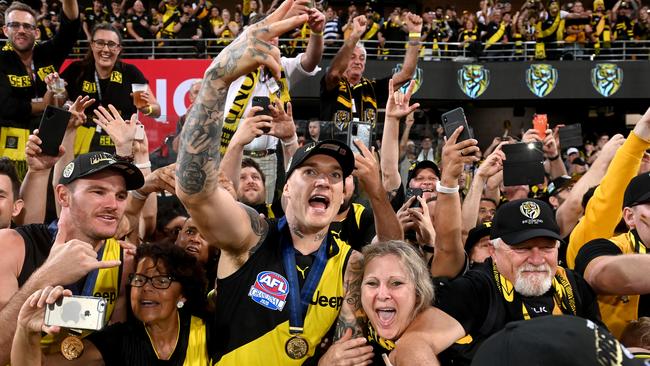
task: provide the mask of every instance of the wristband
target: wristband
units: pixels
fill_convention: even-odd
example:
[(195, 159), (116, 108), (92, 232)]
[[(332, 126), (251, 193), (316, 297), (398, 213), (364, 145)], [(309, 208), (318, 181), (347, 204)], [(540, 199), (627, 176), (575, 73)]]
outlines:
[(150, 161), (148, 161), (144, 163), (137, 163), (133, 164), (138, 168), (141, 169), (145, 169), (153, 167)]
[(323, 32), (321, 31), (322, 32), (311, 31), (311, 33), (309, 34), (316, 36), (323, 36)]
[(293, 138), (288, 142), (284, 142), (282, 139), (281, 142), (282, 146), (288, 146), (298, 142), (297, 135), (294, 134)]
[(141, 193), (137, 190), (130, 191), (130, 192), (133, 198), (139, 200), (143, 201), (147, 199), (147, 195), (145, 195)]
[(421, 38), (421, 33), (419, 32), (410, 32), (409, 34), (409, 38)]
[(153, 112), (153, 107), (150, 105), (148, 105), (146, 111), (144, 112), (143, 113), (148, 116), (149, 114), (150, 116)]
[(553, 157), (549, 157), (548, 160), (550, 161), (554, 161), (560, 158), (558, 157), (560, 156), (558, 153), (557, 155)]
[(448, 187), (441, 185), (440, 181), (437, 181), (436, 184), (436, 190), (438, 193), (449, 194), (454, 194), (459, 192), (459, 187), (458, 185), (454, 187)]
[(129, 156), (122, 156), (115, 154), (114, 156), (116, 160), (123, 162), (133, 163), (134, 159), (133, 155)]

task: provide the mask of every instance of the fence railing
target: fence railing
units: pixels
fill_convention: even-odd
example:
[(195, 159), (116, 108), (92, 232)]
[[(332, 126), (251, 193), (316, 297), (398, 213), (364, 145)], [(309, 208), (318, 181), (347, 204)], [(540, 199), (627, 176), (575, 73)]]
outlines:
[[(528, 61), (535, 60), (536, 42), (529, 41), (518, 43), (500, 43), (486, 47), (484, 43), (478, 42), (468, 44), (457, 42), (425, 42), (421, 44), (420, 56), (422, 61)], [(215, 56), (227, 45), (223, 39), (206, 38), (197, 40), (187, 39), (149, 39), (139, 42), (129, 39), (123, 40), (123, 57), (156, 59), (165, 58), (210, 58)], [(650, 54), (650, 41), (613, 41), (606, 47), (602, 45), (597, 51), (592, 44), (558, 42), (546, 44), (545, 51), (548, 60), (591, 60), (596, 59), (606, 61), (637, 60), (648, 59)], [(397, 61), (402, 59), (406, 49), (403, 42), (387, 42), (381, 47), (377, 41), (364, 41), (368, 59), (390, 60)], [(280, 39), (279, 46), (284, 56), (292, 56), (305, 51), (308, 40)], [(334, 56), (342, 44), (343, 40), (326, 40), (324, 57), (329, 58)], [(79, 40), (71, 55), (72, 58), (81, 58), (87, 51), (89, 43), (85, 40)]]

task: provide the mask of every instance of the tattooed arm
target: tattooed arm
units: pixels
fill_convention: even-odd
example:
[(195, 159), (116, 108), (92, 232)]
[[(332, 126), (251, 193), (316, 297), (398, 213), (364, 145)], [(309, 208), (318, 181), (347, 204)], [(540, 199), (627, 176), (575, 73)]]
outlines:
[(346, 293), (344, 299), (337, 321), (334, 338), (335, 341), (343, 337), (348, 329), (352, 329), (352, 338), (363, 337), (363, 327), (367, 320), (361, 305), (361, 295), (360, 293), (363, 274), (362, 262), (363, 258), (360, 252), (353, 251), (347, 264), (344, 276), (344, 288)]
[(181, 132), (176, 174), (176, 193), (196, 222), (197, 226), (208, 242), (212, 243), (226, 252), (237, 253), (244, 253), (258, 242), (261, 235), (255, 231), (250, 217), (218, 183), (218, 171), (220, 160), (219, 148), (222, 130), (224, 105), (229, 85), (232, 81), (262, 65), (266, 66), (279, 81), (280, 70), (280, 51), (268, 42), (272, 38), (280, 35), (306, 21), (307, 14), (282, 20), (293, 4), (293, 0), (287, 0), (272, 14), (263, 21), (250, 27), (245, 31), (218, 55), (206, 70), (198, 96), (187, 115), (186, 122)]

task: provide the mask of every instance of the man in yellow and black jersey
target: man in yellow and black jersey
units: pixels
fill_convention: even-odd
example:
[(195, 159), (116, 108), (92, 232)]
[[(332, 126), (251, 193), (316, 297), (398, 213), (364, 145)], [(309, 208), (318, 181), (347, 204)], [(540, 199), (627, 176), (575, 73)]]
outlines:
[(593, 11), (590, 18), (590, 23), (592, 30), (590, 37), (594, 48), (594, 53), (599, 54), (603, 48), (611, 48), (611, 37), (610, 16), (606, 10), (604, 0), (595, 0), (593, 3)]
[(3, 30), (9, 41), (0, 52), (0, 122), (2, 138), (0, 144), (0, 155), (22, 163), (17, 166), (21, 179), (26, 170), (25, 161), (25, 145), (30, 132), (37, 127), (45, 107), (42, 99), (46, 91), (45, 77), (50, 73), (57, 72), (74, 45), (79, 27), (79, 11), (76, 0), (65, 0), (62, 4), (61, 26), (59, 31), (52, 40), (36, 44), (40, 32), (36, 23), (36, 14), (32, 8), (16, 0), (7, 10)]
[[(162, 23), (159, 30), (156, 35), (156, 38), (163, 39), (174, 39), (175, 35), (174, 28), (179, 22), (182, 15), (182, 9), (179, 9), (178, 0), (161, 0), (158, 7), (159, 12), (162, 14)], [(162, 48), (163, 53), (172, 53), (176, 44), (171, 41), (158, 43)]]
[[(353, 30), (333, 59), (326, 73), (321, 80), (321, 114), (320, 119), (324, 121), (332, 121), (340, 131), (347, 127), (349, 122), (354, 120), (371, 122), (373, 125), (376, 121), (378, 105), (384, 105), (388, 95), (388, 82), (392, 77), (371, 80), (363, 76), (367, 55), (365, 48), (359, 42), (366, 31), (368, 21), (364, 15), (353, 18)], [(392, 76), (394, 88), (397, 88), (412, 78), (417, 66), (422, 26), (422, 19), (417, 15), (408, 13), (405, 17), (409, 36), (408, 46), (401, 71)]]
[[(436, 312), (425, 312), (416, 318), (398, 344), (396, 350), (397, 362), (407, 364), (415, 364), (411, 361), (433, 362), (435, 353), (446, 349), (456, 341), (469, 334), (472, 338), (472, 343), (477, 345), (512, 321), (555, 315), (574, 315), (588, 319), (598, 324), (602, 324), (593, 291), (584, 279), (574, 272), (557, 266), (558, 248), (561, 239), (552, 208), (542, 201), (531, 199), (523, 199), (508, 202), (500, 206), (494, 219), (491, 231), (491, 258), (482, 264), (476, 264), (462, 276), (441, 285), (437, 290), (437, 307), (444, 312), (442, 317)], [(473, 353), (469, 352), (456, 362), (468, 365)]]
[(544, 12), (537, 24), (535, 37), (537, 42), (535, 48), (535, 59), (547, 59), (551, 60), (555, 59), (559, 59), (561, 53), (555, 48), (559, 47), (554, 43), (563, 40), (564, 33), (562, 20), (568, 15), (568, 12), (561, 10), (559, 2), (556, 0), (551, 0), (547, 7), (547, 11)]
[[(511, 36), (511, 25), (503, 19), (502, 9), (494, 9), (489, 17), (489, 21), (485, 28), (485, 33), (482, 38), (482, 39), (485, 44), (485, 50), (500, 50), (504, 49), (503, 44), (508, 42)], [(495, 56), (502, 56), (498, 52)]]
[[(33, 224), (0, 231), (0, 248), (5, 254), (0, 270), (0, 326), (6, 330), (0, 337), (0, 364), (7, 364), (16, 320), (22, 303), (37, 289), (64, 284), (77, 295), (102, 297), (107, 300), (107, 319), (114, 322), (126, 320), (126, 303), (125, 292), (126, 278), (133, 270), (133, 257), (121, 248), (121, 243), (114, 238), (126, 208), (128, 191), (143, 186), (144, 178), (139, 169), (130, 163), (116, 160), (113, 155), (101, 152), (94, 152), (79, 156), (65, 167), (55, 191), (56, 198), (62, 207), (57, 225)], [(59, 338), (52, 338), (42, 345), (50, 351), (58, 350), (57, 345), (67, 334), (61, 333)]]
[(633, 11), (631, 2), (621, 0), (617, 2), (612, 10), (612, 40), (617, 41), (629, 41), (635, 39), (635, 28), (636, 20), (633, 19)]
[(406, 43), (408, 36), (406, 25), (401, 18), (402, 14), (400, 7), (396, 7), (391, 14), (389, 19), (384, 22), (378, 34), (378, 39), (380, 42), (381, 50), (380, 55), (403, 55), (405, 50), (404, 46)]
[(82, 14), (82, 27), (88, 41), (92, 40), (91, 33), (92, 29), (98, 24), (108, 22), (109, 18), (108, 12), (105, 8), (102, 0), (93, 0), (91, 7), (85, 8)]
[(645, 172), (632, 179), (625, 190), (623, 206), (623, 218), (630, 230), (626, 233), (609, 238), (594, 239), (583, 246), (579, 251), (575, 260), (575, 268), (577, 272), (582, 273), (587, 281), (599, 295), (598, 300), (604, 322), (615, 336), (620, 337), (628, 322), (644, 316), (650, 316), (650, 284), (645, 273), (650, 263), (647, 246), (650, 241), (650, 173)]

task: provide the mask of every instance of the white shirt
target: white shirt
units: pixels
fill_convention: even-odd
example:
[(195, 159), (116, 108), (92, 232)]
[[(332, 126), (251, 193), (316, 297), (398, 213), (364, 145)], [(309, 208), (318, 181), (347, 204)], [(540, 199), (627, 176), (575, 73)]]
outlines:
[[(302, 53), (293, 58), (281, 57), (281, 63), (286, 77), (289, 90), (291, 90), (291, 86), (308, 76), (313, 76), (320, 71), (320, 67), (317, 66), (311, 73), (304, 70), (301, 64), (301, 59), (304, 54)], [(244, 147), (244, 150), (251, 151), (262, 151), (268, 149), (275, 149), (279, 138), (268, 135), (263, 135), (256, 138), (250, 143)], [(242, 76), (230, 84), (227, 96), (224, 116), (227, 115), (227, 111), (229, 111), (236, 96), (239, 91), (246, 76)], [(266, 84), (258, 80), (252, 93), (245, 107), (242, 116), (244, 118), (252, 106), (252, 96), (269, 96), (270, 92)]]

